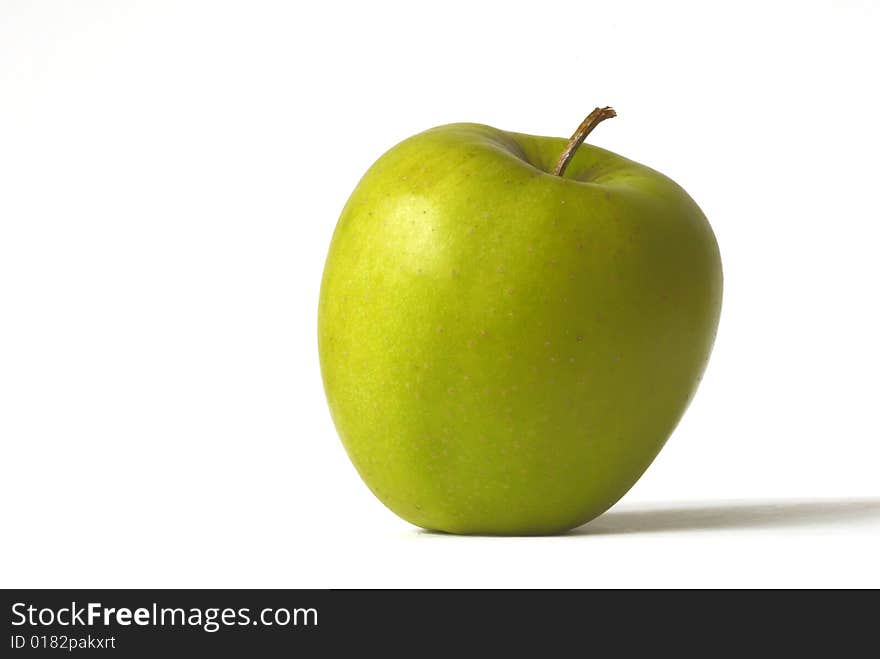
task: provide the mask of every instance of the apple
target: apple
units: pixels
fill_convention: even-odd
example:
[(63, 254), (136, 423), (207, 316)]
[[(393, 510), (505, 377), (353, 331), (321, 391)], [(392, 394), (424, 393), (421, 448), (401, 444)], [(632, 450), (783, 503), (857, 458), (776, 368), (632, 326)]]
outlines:
[(583, 524), (612, 506), (637, 481), (667, 440), (694, 395), (712, 349), (721, 308), (722, 274), (718, 245), (705, 215), (685, 191), (662, 173), (582, 141), (594, 126), (615, 113), (609, 108), (596, 108), (570, 140), (513, 133), (478, 124), (452, 124), (431, 129), (394, 146), (367, 171), (346, 203), (332, 238), (321, 285), (318, 318), (319, 359), (330, 412), (345, 449), (365, 483), (386, 506), (413, 525), (451, 533), (523, 535), (557, 533)]

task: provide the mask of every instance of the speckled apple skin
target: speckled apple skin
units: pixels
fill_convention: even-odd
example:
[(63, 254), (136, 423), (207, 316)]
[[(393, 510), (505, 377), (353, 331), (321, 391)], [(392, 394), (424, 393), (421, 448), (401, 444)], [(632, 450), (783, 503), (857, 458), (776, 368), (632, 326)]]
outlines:
[(595, 146), (582, 145), (562, 178), (548, 174), (567, 140), (510, 133), (476, 124), (455, 124), (428, 130), (393, 147), (368, 170), (345, 205), (332, 239), (322, 281), (318, 318), (318, 343), (323, 380), (332, 417), (347, 452), (365, 483), (386, 506), (413, 525), (454, 533), (527, 535), (556, 533), (579, 526), (608, 509), (637, 481), (667, 440), (695, 392), (711, 352), (720, 313), (723, 275), (717, 242), (703, 212), (682, 188), (658, 172)]

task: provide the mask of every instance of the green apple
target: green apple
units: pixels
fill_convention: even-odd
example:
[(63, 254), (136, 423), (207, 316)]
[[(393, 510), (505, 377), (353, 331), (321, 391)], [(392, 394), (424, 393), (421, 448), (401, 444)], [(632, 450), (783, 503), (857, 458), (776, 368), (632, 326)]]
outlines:
[(681, 187), (657, 171), (595, 146), (580, 144), (588, 131), (614, 111), (596, 108), (571, 140), (513, 133), (478, 124), (452, 124), (428, 130), (393, 147), (366, 172), (343, 209), (331, 242), (322, 281), (318, 315), (319, 356), (330, 412), (348, 455), (372, 492), (399, 517), (424, 528), (466, 534), (550, 534), (576, 527), (602, 513), (627, 492), (657, 455), (693, 397), (712, 348), (721, 308), (722, 274), (718, 245), (703, 212)]

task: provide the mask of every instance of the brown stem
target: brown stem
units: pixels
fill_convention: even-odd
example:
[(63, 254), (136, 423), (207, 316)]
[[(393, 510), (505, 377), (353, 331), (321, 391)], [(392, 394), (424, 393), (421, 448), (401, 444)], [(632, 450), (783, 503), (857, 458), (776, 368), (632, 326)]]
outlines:
[(562, 176), (565, 170), (578, 148), (597, 125), (606, 119), (617, 116), (615, 110), (610, 107), (601, 108), (597, 107), (589, 114), (577, 129), (570, 139), (562, 153), (552, 173), (558, 176)]

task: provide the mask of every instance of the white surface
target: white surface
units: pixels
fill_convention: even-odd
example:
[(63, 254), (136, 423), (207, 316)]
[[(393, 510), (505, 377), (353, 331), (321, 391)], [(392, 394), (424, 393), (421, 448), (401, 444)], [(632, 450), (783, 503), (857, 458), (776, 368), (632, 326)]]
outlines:
[[(880, 423), (877, 416), (880, 205), (878, 201), (880, 10), (873, 2), (678, 3), (499, 3), (35, 2), (6, 0), (0, 8), (0, 490), (4, 542), (0, 543), (0, 586), (242, 586), (265, 587), (422, 586), (880, 586)], [(670, 174), (690, 192), (710, 218), (721, 245), (726, 279), (721, 329), (706, 379), (686, 417), (656, 462), (620, 505), (580, 533), (558, 538), (460, 538), (420, 533), (385, 510), (360, 482), (335, 435), (323, 398), (316, 353), (315, 312), (323, 259), (339, 210), (360, 176), (387, 147), (424, 128), (454, 121), (475, 121), (522, 132), (565, 136), (597, 104), (612, 104), (621, 116), (602, 125), (589, 140)]]

